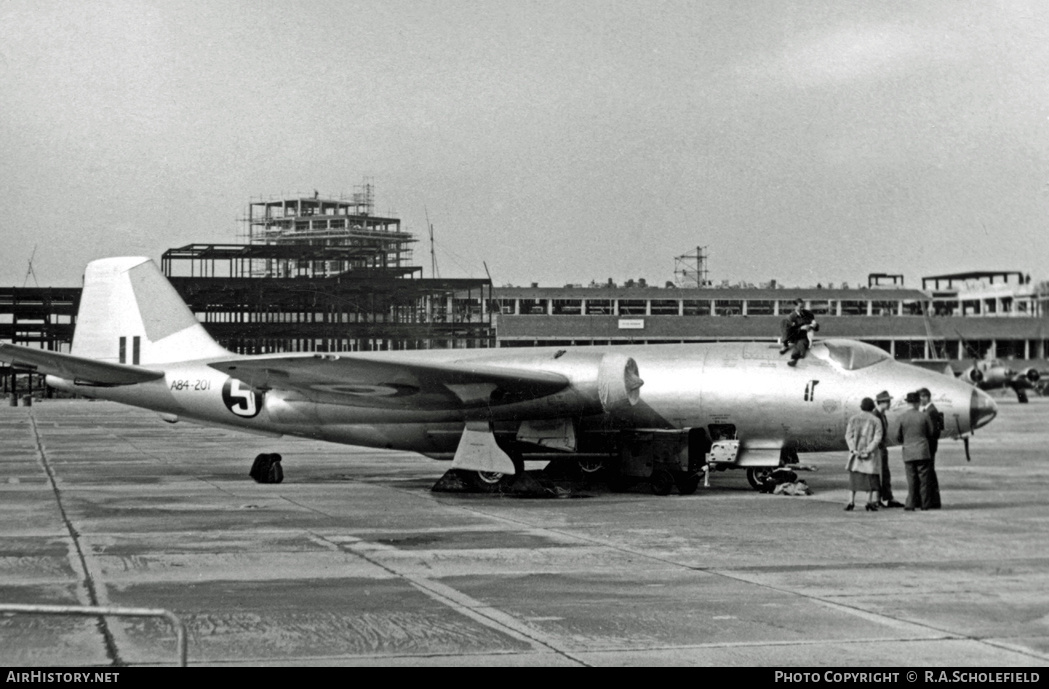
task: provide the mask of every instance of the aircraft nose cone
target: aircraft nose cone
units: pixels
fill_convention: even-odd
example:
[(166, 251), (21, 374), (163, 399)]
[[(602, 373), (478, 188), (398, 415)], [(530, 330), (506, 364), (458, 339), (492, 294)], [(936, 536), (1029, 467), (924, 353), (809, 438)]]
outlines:
[(971, 428), (974, 430), (988, 424), (996, 417), (998, 410), (997, 405), (991, 397), (981, 390), (974, 389), (971, 395), (970, 414)]

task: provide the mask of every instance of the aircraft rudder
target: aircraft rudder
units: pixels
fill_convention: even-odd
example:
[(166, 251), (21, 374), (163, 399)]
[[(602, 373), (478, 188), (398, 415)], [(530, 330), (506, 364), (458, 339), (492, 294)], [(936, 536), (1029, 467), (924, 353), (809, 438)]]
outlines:
[(87, 265), (71, 354), (118, 363), (140, 365), (229, 355), (207, 333), (170, 283), (151, 259), (143, 257), (121, 257), (96, 260)]

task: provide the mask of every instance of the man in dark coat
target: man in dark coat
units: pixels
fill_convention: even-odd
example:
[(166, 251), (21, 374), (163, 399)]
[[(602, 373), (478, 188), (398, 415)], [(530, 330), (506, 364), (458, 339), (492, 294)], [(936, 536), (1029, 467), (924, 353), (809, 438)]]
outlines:
[(882, 391), (875, 397), (876, 407), (874, 412), (879, 418), (882, 424), (882, 439), (879, 445), (879, 449), (881, 465), (881, 482), (882, 488), (880, 494), (883, 508), (898, 508), (904, 505), (895, 499), (891, 487), (891, 473), (889, 467), (889, 456), (887, 448), (888, 430), (887, 412), (891, 405), (892, 399), (888, 391)]
[(920, 399), (918, 392), (909, 392), (906, 397), (906, 402), (911, 407), (901, 415), (897, 439), (902, 445), (903, 458), (908, 485), (908, 495), (904, 510), (913, 511), (918, 505), (923, 511), (931, 508), (930, 473), (931, 463), (929, 441), (935, 433), (934, 425), (928, 415), (918, 410)]
[(930, 457), (929, 478), (931, 499), (929, 509), (941, 509), (941, 503), (938, 480), (935, 468), (935, 462), (938, 446), (938, 440), (944, 428), (944, 416), (931, 401), (931, 392), (926, 388), (918, 389), (919, 396), (919, 410), (928, 415), (934, 426), (934, 435), (929, 439), (930, 451)]
[(785, 353), (792, 348), (791, 359), (787, 365), (795, 366), (799, 358), (804, 358), (811, 344), (812, 333), (818, 331), (819, 326), (815, 321), (815, 315), (810, 311), (803, 308), (803, 300), (799, 298), (794, 300), (795, 308), (781, 323), (781, 354)]

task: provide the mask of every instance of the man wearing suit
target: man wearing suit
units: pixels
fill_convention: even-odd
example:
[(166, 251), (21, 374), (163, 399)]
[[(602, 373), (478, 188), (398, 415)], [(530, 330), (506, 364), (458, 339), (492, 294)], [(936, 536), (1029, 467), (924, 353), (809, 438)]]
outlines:
[(891, 487), (891, 473), (889, 467), (887, 444), (889, 438), (886, 415), (893, 399), (887, 391), (882, 391), (875, 397), (876, 407), (874, 412), (880, 419), (882, 426), (882, 439), (878, 447), (881, 464), (881, 490), (880, 494), (882, 507), (891, 508), (903, 507), (902, 503), (894, 499)]
[(918, 390), (919, 396), (919, 411), (927, 414), (932, 422), (935, 430), (929, 441), (930, 449), (929, 483), (931, 496), (929, 509), (941, 509), (941, 503), (938, 480), (935, 468), (935, 462), (938, 446), (938, 440), (944, 427), (944, 419), (943, 414), (939, 412), (931, 400), (931, 392), (926, 388), (922, 388)]
[(924, 511), (931, 508), (930, 473), (931, 463), (929, 441), (935, 433), (934, 424), (928, 415), (918, 410), (921, 396), (916, 392), (909, 392), (906, 397), (906, 401), (910, 408), (902, 414), (897, 439), (902, 445), (903, 458), (908, 485), (908, 495), (905, 505), (905, 510), (912, 511), (918, 506)]

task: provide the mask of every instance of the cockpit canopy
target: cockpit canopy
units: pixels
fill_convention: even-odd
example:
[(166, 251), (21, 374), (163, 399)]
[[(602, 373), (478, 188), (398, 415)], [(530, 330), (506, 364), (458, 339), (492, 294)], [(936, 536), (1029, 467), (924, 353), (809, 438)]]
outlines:
[(812, 353), (816, 356), (827, 359), (850, 371), (862, 369), (892, 359), (889, 353), (875, 346), (857, 341), (829, 339), (815, 344), (812, 349)]

